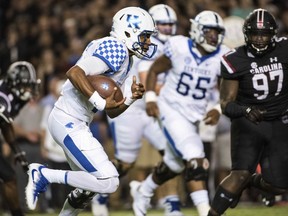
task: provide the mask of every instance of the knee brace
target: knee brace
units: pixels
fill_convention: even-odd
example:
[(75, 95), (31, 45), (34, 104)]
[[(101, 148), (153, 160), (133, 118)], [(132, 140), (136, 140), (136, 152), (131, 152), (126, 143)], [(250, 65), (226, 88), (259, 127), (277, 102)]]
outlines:
[(154, 179), (155, 183), (159, 184), (160, 185), (172, 178), (178, 175), (178, 173), (173, 172), (163, 161), (161, 162), (160, 162), (154, 170), (154, 172), (156, 179)]
[(111, 160), (113, 164), (116, 168), (119, 174), (119, 176), (120, 178), (126, 175), (129, 170), (134, 166), (134, 163), (128, 164), (130, 163), (121, 162), (123, 161), (116, 159), (112, 159), (114, 160)]
[(75, 190), (71, 191), (68, 195), (68, 202), (73, 208), (78, 209), (84, 209), (90, 202), (95, 195), (97, 193), (86, 191), (85, 191), (81, 189), (76, 188)]
[(198, 159), (193, 159), (187, 162), (187, 164), (185, 174), (185, 180), (188, 181), (192, 180), (199, 181), (203, 181), (207, 180), (208, 176), (209, 161), (205, 158), (196, 158)]

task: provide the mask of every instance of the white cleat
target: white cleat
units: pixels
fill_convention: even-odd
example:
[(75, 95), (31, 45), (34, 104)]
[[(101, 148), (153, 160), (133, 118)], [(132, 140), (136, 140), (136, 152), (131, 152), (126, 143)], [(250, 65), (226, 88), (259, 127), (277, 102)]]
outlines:
[(28, 183), (25, 190), (26, 198), (27, 205), (30, 210), (34, 210), (36, 207), (38, 199), (39, 194), (45, 192), (49, 183), (47, 179), (43, 176), (41, 170), (42, 168), (46, 168), (44, 165), (35, 163), (33, 163), (28, 166), (29, 168), (28, 172), (27, 170), (28, 177)]
[(163, 215), (168, 216), (184, 216), (180, 209), (181, 205), (180, 201), (178, 200), (180, 199), (167, 199), (164, 204), (165, 214)]
[(92, 209), (93, 216), (109, 216), (109, 213), (107, 205), (108, 199), (109, 198), (107, 194), (98, 194), (93, 198), (91, 207)]
[(150, 203), (151, 197), (147, 196), (144, 195), (139, 189), (141, 185), (141, 183), (137, 181), (131, 181), (129, 185), (130, 185), (130, 193), (133, 199), (133, 205), (132, 205), (134, 213), (135, 216), (146, 216), (147, 212), (147, 209), (150, 208)]

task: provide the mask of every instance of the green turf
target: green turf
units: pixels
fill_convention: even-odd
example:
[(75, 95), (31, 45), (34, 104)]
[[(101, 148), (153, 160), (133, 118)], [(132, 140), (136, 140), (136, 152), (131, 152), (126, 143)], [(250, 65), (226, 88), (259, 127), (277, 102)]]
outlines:
[[(242, 205), (234, 209), (230, 209), (226, 212), (226, 216), (288, 216), (288, 205), (284, 206), (275, 206), (271, 208), (269, 208), (262, 206), (261, 206)], [(133, 214), (131, 210), (117, 210), (119, 211), (114, 210), (110, 212), (110, 216), (133, 216)], [(186, 208), (182, 209), (185, 216), (197, 216), (196, 210), (193, 208)], [(163, 216), (163, 211), (161, 210), (149, 210), (147, 216)], [(35, 216), (41, 215), (44, 216), (55, 216), (59, 214), (49, 214), (33, 213), (29, 213), (26, 215)], [(89, 212), (85, 212), (78, 215), (82, 216), (91, 216), (93, 215)]]

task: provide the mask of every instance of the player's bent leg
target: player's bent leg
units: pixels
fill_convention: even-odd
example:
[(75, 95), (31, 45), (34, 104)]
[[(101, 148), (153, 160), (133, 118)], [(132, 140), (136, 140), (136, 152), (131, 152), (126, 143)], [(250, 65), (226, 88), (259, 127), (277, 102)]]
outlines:
[(154, 169), (153, 173), (148, 176), (142, 183), (135, 181), (130, 182), (130, 192), (133, 199), (133, 210), (135, 215), (137, 216), (146, 215), (148, 209), (150, 205), (150, 201), (152, 196), (154, 195), (154, 191), (162, 184), (172, 178), (179, 174), (172, 171), (164, 162), (160, 162), (156, 168)]
[(165, 162), (161, 161), (155, 168), (153, 172), (152, 177), (153, 180), (156, 184), (161, 185), (171, 179), (180, 174), (178, 173), (173, 171), (167, 166)]
[(3, 195), (5, 199), (5, 201), (7, 201), (8, 206), (12, 216), (24, 216), (24, 214), (21, 209), (19, 201), (18, 194), (16, 193), (17, 189), (17, 183), (16, 179), (13, 179), (3, 182), (2, 187), (3, 191)]
[(156, 193), (159, 200), (159, 207), (163, 208), (165, 213), (163, 214), (166, 216), (183, 216), (182, 212), (181, 211), (181, 203), (179, 198), (178, 191), (179, 181), (181, 176), (176, 176), (176, 177), (169, 180), (163, 184), (157, 189), (157, 193)]
[[(93, 216), (109, 216), (108, 203), (109, 199), (109, 195), (107, 194), (97, 194), (92, 200), (91, 206), (92, 210)], [(119, 178), (120, 178), (126, 175), (131, 168), (133, 167), (134, 163), (128, 163), (121, 161), (123, 160), (115, 159), (111, 160), (111, 161), (116, 168), (119, 174)]]
[(211, 208), (208, 215), (211, 216), (216, 216), (221, 215), (232, 205), (234, 201), (239, 199), (239, 197), (249, 182), (250, 180), (251, 175), (249, 171), (245, 170), (233, 170), (221, 183), (218, 187), (211, 205)]
[(187, 182), (190, 193), (191, 200), (192, 200), (197, 209), (199, 216), (207, 216), (208, 212), (210, 208), (209, 201), (209, 197), (208, 192), (206, 186), (208, 175), (209, 161), (205, 158), (195, 158), (190, 160), (186, 163), (185, 178), (186, 182)]

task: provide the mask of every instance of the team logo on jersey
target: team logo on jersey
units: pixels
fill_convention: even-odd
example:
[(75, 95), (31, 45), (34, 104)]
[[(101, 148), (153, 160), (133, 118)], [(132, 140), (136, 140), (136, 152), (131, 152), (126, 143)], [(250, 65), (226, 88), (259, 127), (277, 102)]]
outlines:
[(272, 58), (271, 56), (270, 61), (271, 63), (276, 62), (278, 61), (277, 57)]
[(251, 65), (251, 66), (253, 69), (257, 68), (257, 63), (256, 62), (252, 62)]
[(140, 29), (139, 24), (141, 23), (141, 19), (140, 21), (139, 16), (135, 15), (128, 14), (127, 17), (128, 26), (129, 28), (133, 28)]

